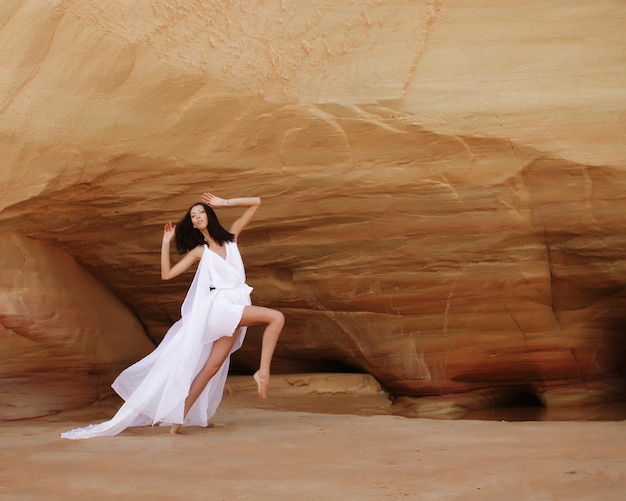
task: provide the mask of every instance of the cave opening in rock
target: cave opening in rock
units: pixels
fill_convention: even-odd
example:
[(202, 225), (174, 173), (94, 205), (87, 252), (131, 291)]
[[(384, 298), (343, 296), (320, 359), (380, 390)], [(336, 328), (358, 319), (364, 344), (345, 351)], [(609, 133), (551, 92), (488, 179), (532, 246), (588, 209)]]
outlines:
[(505, 421), (537, 421), (546, 419), (547, 412), (547, 408), (537, 393), (534, 388), (522, 387), (515, 387), (502, 390), (497, 392), (492, 402), (493, 406), (471, 411), (463, 415), (462, 419), (469, 419)]
[(534, 389), (516, 388), (508, 391), (505, 398), (498, 405), (498, 407), (525, 407), (527, 408), (532, 407), (541, 408), (545, 407), (543, 403), (537, 394)]

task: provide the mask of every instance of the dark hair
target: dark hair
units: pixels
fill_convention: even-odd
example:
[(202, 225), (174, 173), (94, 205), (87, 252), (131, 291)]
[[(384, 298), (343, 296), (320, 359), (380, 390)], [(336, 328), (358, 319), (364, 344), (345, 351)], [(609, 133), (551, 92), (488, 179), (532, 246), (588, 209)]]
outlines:
[(206, 243), (203, 235), (198, 229), (193, 227), (190, 213), (192, 208), (199, 205), (205, 208), (208, 220), (207, 228), (211, 238), (221, 245), (225, 242), (233, 241), (235, 236), (224, 228), (221, 225), (215, 213), (211, 207), (201, 202), (191, 206), (185, 215), (176, 226), (175, 232), (176, 246), (179, 253), (183, 254), (196, 247)]

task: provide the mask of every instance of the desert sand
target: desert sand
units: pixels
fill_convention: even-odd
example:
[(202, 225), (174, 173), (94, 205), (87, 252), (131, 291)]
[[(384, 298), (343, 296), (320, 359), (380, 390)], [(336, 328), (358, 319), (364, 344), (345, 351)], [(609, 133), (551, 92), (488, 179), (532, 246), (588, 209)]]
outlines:
[[(412, 419), (387, 414), (388, 401), (384, 393), (370, 391), (315, 393), (296, 387), (284, 392), (275, 377), (274, 399), (264, 403), (255, 398), (252, 378), (231, 378), (223, 402), (209, 428), (187, 427), (180, 436), (170, 436), (166, 427), (132, 428), (115, 437), (76, 441), (61, 440), (58, 435), (69, 428), (108, 419), (120, 403), (113, 397), (90, 407), (36, 419), (0, 423), (1, 444), (0, 498), (4, 500), (108, 499), (305, 500), (623, 500), (626, 489), (626, 424), (622, 422), (521, 422), (462, 420)], [(330, 398), (335, 414), (312, 412), (316, 407), (328, 410)]]

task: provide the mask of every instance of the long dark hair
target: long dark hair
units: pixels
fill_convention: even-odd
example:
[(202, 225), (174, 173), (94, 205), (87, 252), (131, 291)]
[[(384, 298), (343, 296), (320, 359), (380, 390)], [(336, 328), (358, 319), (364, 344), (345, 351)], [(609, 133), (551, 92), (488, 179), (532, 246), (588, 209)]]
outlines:
[(201, 202), (191, 206), (185, 215), (176, 226), (175, 232), (176, 246), (179, 253), (183, 254), (196, 247), (206, 243), (201, 231), (193, 227), (190, 213), (192, 208), (200, 205), (205, 209), (208, 220), (207, 228), (210, 236), (214, 240), (221, 246), (225, 242), (233, 241), (235, 236), (224, 228), (221, 225), (215, 213), (211, 207)]

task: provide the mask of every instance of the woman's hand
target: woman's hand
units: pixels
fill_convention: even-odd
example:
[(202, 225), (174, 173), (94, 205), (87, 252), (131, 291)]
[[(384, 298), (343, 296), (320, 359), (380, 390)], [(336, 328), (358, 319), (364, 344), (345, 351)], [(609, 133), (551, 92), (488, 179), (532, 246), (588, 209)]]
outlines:
[(222, 198), (216, 196), (208, 192), (204, 192), (201, 197), (201, 201), (212, 207), (223, 207), (229, 205), (228, 201)]
[(172, 239), (175, 235), (175, 231), (176, 225), (174, 225), (170, 222), (169, 222), (164, 225), (163, 242), (163, 243), (168, 244), (170, 243)]
[(244, 213), (232, 224), (229, 230), (235, 237), (236, 240), (239, 234), (247, 225), (251, 220), (261, 203), (261, 199), (258, 197), (249, 197), (225, 199), (216, 196), (209, 192), (203, 192), (201, 198), (202, 202), (213, 208), (222, 207), (245, 207), (246, 209)]

